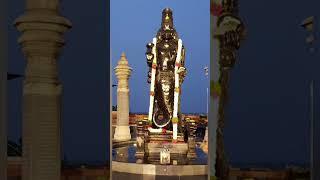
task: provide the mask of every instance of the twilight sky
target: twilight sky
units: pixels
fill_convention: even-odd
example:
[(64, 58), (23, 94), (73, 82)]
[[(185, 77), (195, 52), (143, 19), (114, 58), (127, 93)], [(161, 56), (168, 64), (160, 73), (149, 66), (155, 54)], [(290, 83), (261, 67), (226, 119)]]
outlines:
[[(311, 56), (307, 53), (304, 42), (305, 33), (299, 26), (300, 22), (305, 18), (311, 15), (320, 15), (318, 8), (320, 4), (317, 0), (300, 1), (240, 1), (240, 13), (246, 24), (248, 31), (248, 38), (242, 43), (239, 60), (231, 73), (230, 100), (227, 110), (225, 135), (226, 139), (226, 146), (231, 162), (307, 162), (309, 157), (308, 86), (309, 79), (313, 78), (319, 82), (320, 78), (317, 68), (319, 64), (319, 52)], [(109, 149), (108, 125), (109, 97), (108, 87), (109, 83), (109, 40), (107, 24), (109, 20), (106, 10), (107, 1), (78, 1), (76, 5), (71, 1), (62, 1), (62, 14), (72, 21), (74, 27), (65, 35), (67, 43), (59, 60), (61, 79), (64, 86), (64, 99), (62, 119), (63, 123), (63, 142), (64, 152), (70, 161), (104, 161), (108, 159)], [(183, 112), (205, 112), (206, 80), (204, 76), (203, 67), (208, 64), (209, 52), (209, 1), (174, 1), (164, 0), (158, 1), (142, 0), (136, 1), (112, 0), (111, 5), (111, 26), (110, 33), (111, 37), (112, 67), (114, 67), (122, 52), (126, 52), (130, 64), (134, 71), (130, 80), (131, 96), (131, 111), (139, 112), (147, 110), (148, 102), (147, 68), (144, 55), (145, 51), (145, 44), (152, 40), (160, 25), (162, 8), (171, 7), (174, 13), (175, 26), (185, 44), (187, 53), (186, 63), (189, 73), (183, 86)], [(19, 34), (12, 25), (15, 18), (23, 13), (24, 5), (18, 0), (9, 0), (9, 72), (24, 74), (25, 61), (19, 46), (16, 42)], [(9, 100), (8, 104), (9, 118), (9, 138), (16, 141), (21, 135), (21, 105), (22, 79), (9, 81)], [(319, 116), (319, 105), (317, 101), (320, 93), (316, 93), (316, 120)], [(320, 85), (316, 85), (316, 92), (319, 92)], [(112, 83), (116, 83), (114, 75)]]
[[(238, 61), (231, 73), (230, 100), (227, 110), (226, 135), (226, 144), (230, 158), (233, 162), (305, 162), (309, 160), (309, 83), (311, 78), (316, 79), (315, 112), (315, 118), (319, 121), (319, 87), (320, 73), (318, 69), (320, 64), (319, 51), (312, 56), (307, 52), (304, 40), (306, 35), (303, 29), (299, 26), (303, 19), (311, 15), (320, 16), (319, 6), (320, 2), (315, 0), (299, 1), (273, 1), (262, 0), (258, 1), (240, 1), (240, 14), (246, 24), (248, 32), (248, 37), (242, 44)], [(318, 47), (320, 43), (316, 42)]]
[[(159, 1), (141, 0), (137, 1), (119, 0), (111, 0), (111, 27), (110, 32), (111, 42), (112, 68), (116, 66), (122, 52), (126, 53), (129, 64), (133, 69), (129, 87), (131, 92), (130, 103), (130, 112), (147, 112), (149, 105), (149, 90), (150, 86), (147, 82), (147, 73), (148, 69), (145, 56), (146, 48), (146, 44), (152, 41), (161, 25), (162, 10), (167, 7), (171, 8), (173, 11), (174, 24), (179, 35), (183, 42), (186, 49), (186, 56), (185, 63), (188, 73), (186, 78), (182, 86), (182, 111), (189, 113), (206, 113), (206, 89), (208, 86), (208, 78), (205, 77), (204, 67), (209, 65), (210, 51), (209, 53), (210, 43), (210, 23), (209, 0), (198, 1), (190, 0), (184, 0), (182, 5), (180, 1), (163, 0)], [(117, 80), (113, 72), (113, 83), (116, 84)], [(113, 98), (116, 102), (116, 91), (113, 91)]]

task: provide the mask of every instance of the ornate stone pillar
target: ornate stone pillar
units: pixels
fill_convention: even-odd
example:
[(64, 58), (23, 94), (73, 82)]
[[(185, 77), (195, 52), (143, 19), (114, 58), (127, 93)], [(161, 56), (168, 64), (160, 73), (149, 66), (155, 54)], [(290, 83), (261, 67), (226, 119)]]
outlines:
[(197, 156), (195, 151), (196, 145), (195, 138), (196, 134), (195, 134), (197, 127), (195, 120), (187, 118), (188, 134), (188, 148), (187, 157), (189, 160), (193, 160), (196, 159)]
[(27, 63), (25, 71), (25, 77), (23, 89), (23, 121), (22, 125), (23, 151), (22, 180), (60, 180), (61, 160), (61, 148), (60, 144), (61, 134), (60, 130), (61, 122), (61, 102), (62, 86), (58, 78), (58, 66), (57, 61), (60, 51), (64, 44), (63, 33), (67, 31), (71, 27), (71, 23), (59, 14), (59, 0), (26, 0), (26, 13), (16, 20), (15, 25), (22, 34), (18, 41), (26, 58)]
[(214, 57), (213, 63), (217, 67), (213, 70), (217, 72), (213, 76), (213, 80), (215, 80), (212, 85), (213, 87), (214, 99), (213, 103), (215, 106), (214, 115), (216, 115), (217, 120), (216, 139), (216, 161), (215, 163), (216, 177), (222, 180), (228, 180), (229, 167), (224, 147), (224, 132), (225, 110), (226, 105), (227, 101), (228, 88), (230, 76), (230, 72), (234, 65), (236, 60), (236, 53), (240, 46), (240, 41), (244, 38), (245, 34), (244, 26), (242, 22), (238, 16), (238, 0), (224, 0), (220, 1), (216, 0), (216, 8), (214, 8), (214, 17), (213, 19), (216, 26), (215, 30), (213, 30), (213, 46), (217, 56)]
[[(8, 41), (8, 32), (7, 28), (2, 28), (0, 31), (0, 48), (1, 46), (0, 55), (0, 179), (2, 180), (6, 180), (7, 178), (7, 108), (6, 110), (7, 102), (6, 94), (7, 88), (7, 71), (8, 47), (7, 49)], [(1, 27), (7, 27), (7, 11), (8, 7), (6, 3), (8, 2), (6, 1), (1, 1), (0, 4), (1, 9), (0, 12), (3, 12), (0, 17), (0, 22)]]
[(116, 68), (115, 69), (116, 75), (118, 79), (117, 96), (117, 125), (115, 130), (114, 139), (116, 141), (127, 141), (131, 139), (130, 129), (129, 124), (129, 92), (128, 81), (131, 74), (132, 69), (128, 66), (128, 62), (124, 53), (123, 52)]

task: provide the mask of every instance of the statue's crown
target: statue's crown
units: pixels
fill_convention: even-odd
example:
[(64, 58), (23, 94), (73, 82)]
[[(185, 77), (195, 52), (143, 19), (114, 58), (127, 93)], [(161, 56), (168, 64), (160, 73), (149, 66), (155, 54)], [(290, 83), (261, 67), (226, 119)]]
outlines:
[(169, 29), (173, 29), (174, 28), (173, 25), (173, 19), (172, 10), (169, 8), (165, 8), (162, 12), (162, 25), (161, 25), (164, 30), (165, 28), (165, 30), (169, 28)]

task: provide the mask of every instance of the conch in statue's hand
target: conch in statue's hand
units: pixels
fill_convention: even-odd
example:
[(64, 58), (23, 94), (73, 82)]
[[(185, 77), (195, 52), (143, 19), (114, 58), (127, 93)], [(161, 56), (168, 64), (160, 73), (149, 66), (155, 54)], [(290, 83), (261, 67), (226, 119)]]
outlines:
[(179, 67), (178, 71), (177, 72), (178, 74), (184, 77), (186, 74), (186, 68), (182, 67)]

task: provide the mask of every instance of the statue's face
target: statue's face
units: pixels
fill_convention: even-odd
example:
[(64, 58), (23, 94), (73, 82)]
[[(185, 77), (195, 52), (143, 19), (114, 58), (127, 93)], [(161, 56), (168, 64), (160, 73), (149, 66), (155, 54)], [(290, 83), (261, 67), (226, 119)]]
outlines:
[(167, 40), (176, 39), (177, 34), (176, 33), (173, 23), (173, 17), (171, 9), (167, 8), (163, 10), (162, 15), (162, 20), (161, 27), (159, 31), (161, 35), (160, 36), (161, 39), (163, 40)]
[(173, 27), (173, 15), (171, 9), (166, 8), (166, 9), (163, 10), (162, 15), (162, 25), (163, 29), (172, 29)]

